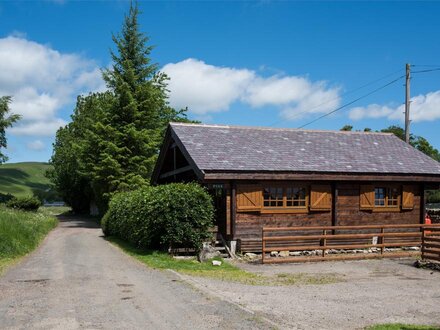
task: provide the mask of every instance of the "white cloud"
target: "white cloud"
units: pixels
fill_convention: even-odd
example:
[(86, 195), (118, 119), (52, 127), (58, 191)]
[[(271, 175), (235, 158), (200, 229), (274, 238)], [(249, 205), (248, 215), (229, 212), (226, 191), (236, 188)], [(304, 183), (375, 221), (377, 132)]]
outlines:
[(171, 78), (168, 87), (170, 91), (170, 102), (173, 107), (180, 108), (189, 106), (191, 111), (196, 114), (205, 114), (211, 112), (216, 112), (228, 109), (230, 105), (241, 97), (251, 81), (255, 79), (255, 73), (246, 69), (239, 69), (219, 67), (206, 64), (201, 61), (193, 59), (188, 59), (181, 62), (168, 64), (164, 66), (163, 71)]
[[(415, 122), (428, 121), (432, 121), (440, 119), (440, 91), (427, 93), (426, 95), (419, 95), (411, 98), (410, 113), (411, 121)], [(366, 118), (386, 118), (392, 120), (404, 120), (404, 114), (405, 106), (402, 104), (398, 106), (373, 104), (365, 107), (357, 107), (352, 109), (349, 113), (350, 118), (354, 120), (360, 120)]]
[(20, 123), (16, 125), (9, 129), (12, 134), (22, 136), (45, 136), (49, 137), (54, 135), (59, 128), (66, 125), (68, 123), (62, 119), (58, 118), (53, 119), (44, 121), (35, 121)]
[(27, 148), (31, 150), (38, 151), (44, 150), (45, 148), (45, 144), (40, 140), (36, 140), (27, 144)]
[(23, 34), (14, 33), (10, 37), (0, 38), (0, 95), (11, 95), (13, 99), (11, 106), (11, 112), (22, 115), (22, 119), (16, 128), (12, 128), (8, 130), (11, 134), (22, 135), (51, 136), (59, 126), (55, 128), (54, 125), (64, 125), (65, 121), (59, 118), (59, 111), (66, 105), (74, 102), (76, 95), (93, 91), (103, 90), (105, 86), (102, 80), (100, 71), (95, 62), (76, 54), (67, 54), (61, 53), (47, 46), (25, 39)]
[(326, 83), (321, 81), (313, 82), (306, 77), (277, 75), (266, 77), (259, 75), (254, 70), (213, 66), (196, 59), (187, 59), (181, 62), (168, 64), (163, 67), (163, 71), (170, 77), (170, 82), (168, 87), (170, 91), (170, 102), (172, 107), (181, 108), (188, 106), (192, 113), (199, 115), (228, 110), (234, 102), (240, 102), (255, 108), (266, 106), (275, 106), (279, 108), (284, 119), (294, 119), (306, 113), (319, 113), (326, 112), (338, 106), (340, 102), (339, 89), (328, 87)]

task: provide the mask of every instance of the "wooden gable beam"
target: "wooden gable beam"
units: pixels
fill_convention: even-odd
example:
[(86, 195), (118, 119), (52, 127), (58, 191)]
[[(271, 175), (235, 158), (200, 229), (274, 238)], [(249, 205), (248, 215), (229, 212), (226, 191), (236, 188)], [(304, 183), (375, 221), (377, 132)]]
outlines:
[(192, 166), (190, 165), (189, 165), (170, 171), (166, 172), (162, 174), (161, 174), (159, 178), (165, 178), (176, 175), (182, 173), (192, 170)]

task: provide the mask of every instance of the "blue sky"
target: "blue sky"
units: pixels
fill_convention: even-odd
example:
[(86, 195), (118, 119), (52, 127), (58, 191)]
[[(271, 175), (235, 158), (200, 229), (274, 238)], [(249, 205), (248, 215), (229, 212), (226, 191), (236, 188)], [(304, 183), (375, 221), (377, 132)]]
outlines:
[[(404, 75), (405, 62), (414, 64), (413, 71), (440, 68), (440, 2), (275, 2), (271, 1), (249, 2), (211, 2), (141, 2), (140, 26), (155, 46), (152, 57), (170, 77), (170, 103), (176, 107), (189, 106), (189, 116), (207, 123), (285, 127), (299, 127)], [(46, 161), (50, 158), (55, 130), (69, 121), (77, 94), (105, 89), (98, 69), (110, 65), (109, 48), (114, 47), (110, 35), (119, 31), (129, 3), (125, 1), (80, 2), (68, 1), (26, 1), (0, 2), (0, 95), (13, 95), (12, 111), (24, 115), (21, 123), (8, 131), (10, 162), (27, 161)], [(366, 128), (379, 129), (395, 124), (403, 125), (404, 80), (402, 79), (330, 116), (304, 127), (311, 129), (338, 129), (347, 123), (358, 129)], [(440, 148), (440, 70), (412, 75), (411, 90), (413, 114), (411, 132), (426, 137), (435, 147)]]

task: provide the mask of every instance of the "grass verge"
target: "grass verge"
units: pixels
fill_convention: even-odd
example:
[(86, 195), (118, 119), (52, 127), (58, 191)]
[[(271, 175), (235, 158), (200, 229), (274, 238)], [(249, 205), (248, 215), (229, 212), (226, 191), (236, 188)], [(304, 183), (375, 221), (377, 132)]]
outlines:
[(365, 330), (440, 330), (440, 326), (419, 325), (404, 324), (398, 323), (392, 323), (390, 324), (379, 324), (367, 327)]
[(251, 285), (289, 285), (312, 284), (326, 284), (338, 282), (341, 280), (333, 275), (290, 274), (280, 274), (270, 277), (252, 273), (244, 270), (220, 258), (216, 259), (222, 261), (222, 266), (213, 266), (210, 261), (201, 263), (194, 259), (176, 259), (164, 252), (139, 249), (124, 241), (113, 237), (107, 237), (106, 239), (123, 250), (131, 256), (150, 267), (156, 269), (171, 269), (180, 273), (200, 277), (207, 277), (224, 281), (234, 282)]
[(23, 256), (35, 249), (50, 230), (57, 226), (58, 221), (54, 216), (45, 214), (41, 211), (37, 212), (26, 212), (8, 209), (0, 205), (0, 274), (9, 266), (15, 263)]

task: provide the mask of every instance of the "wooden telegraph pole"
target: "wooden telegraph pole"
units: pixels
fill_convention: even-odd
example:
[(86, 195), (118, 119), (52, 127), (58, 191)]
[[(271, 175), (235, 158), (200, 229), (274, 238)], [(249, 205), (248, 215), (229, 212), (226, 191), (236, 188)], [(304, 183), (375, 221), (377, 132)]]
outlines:
[(406, 89), (405, 96), (405, 142), (409, 144), (410, 130), (409, 132), (410, 120), (410, 65), (408, 62), (406, 65), (406, 81), (405, 85)]

